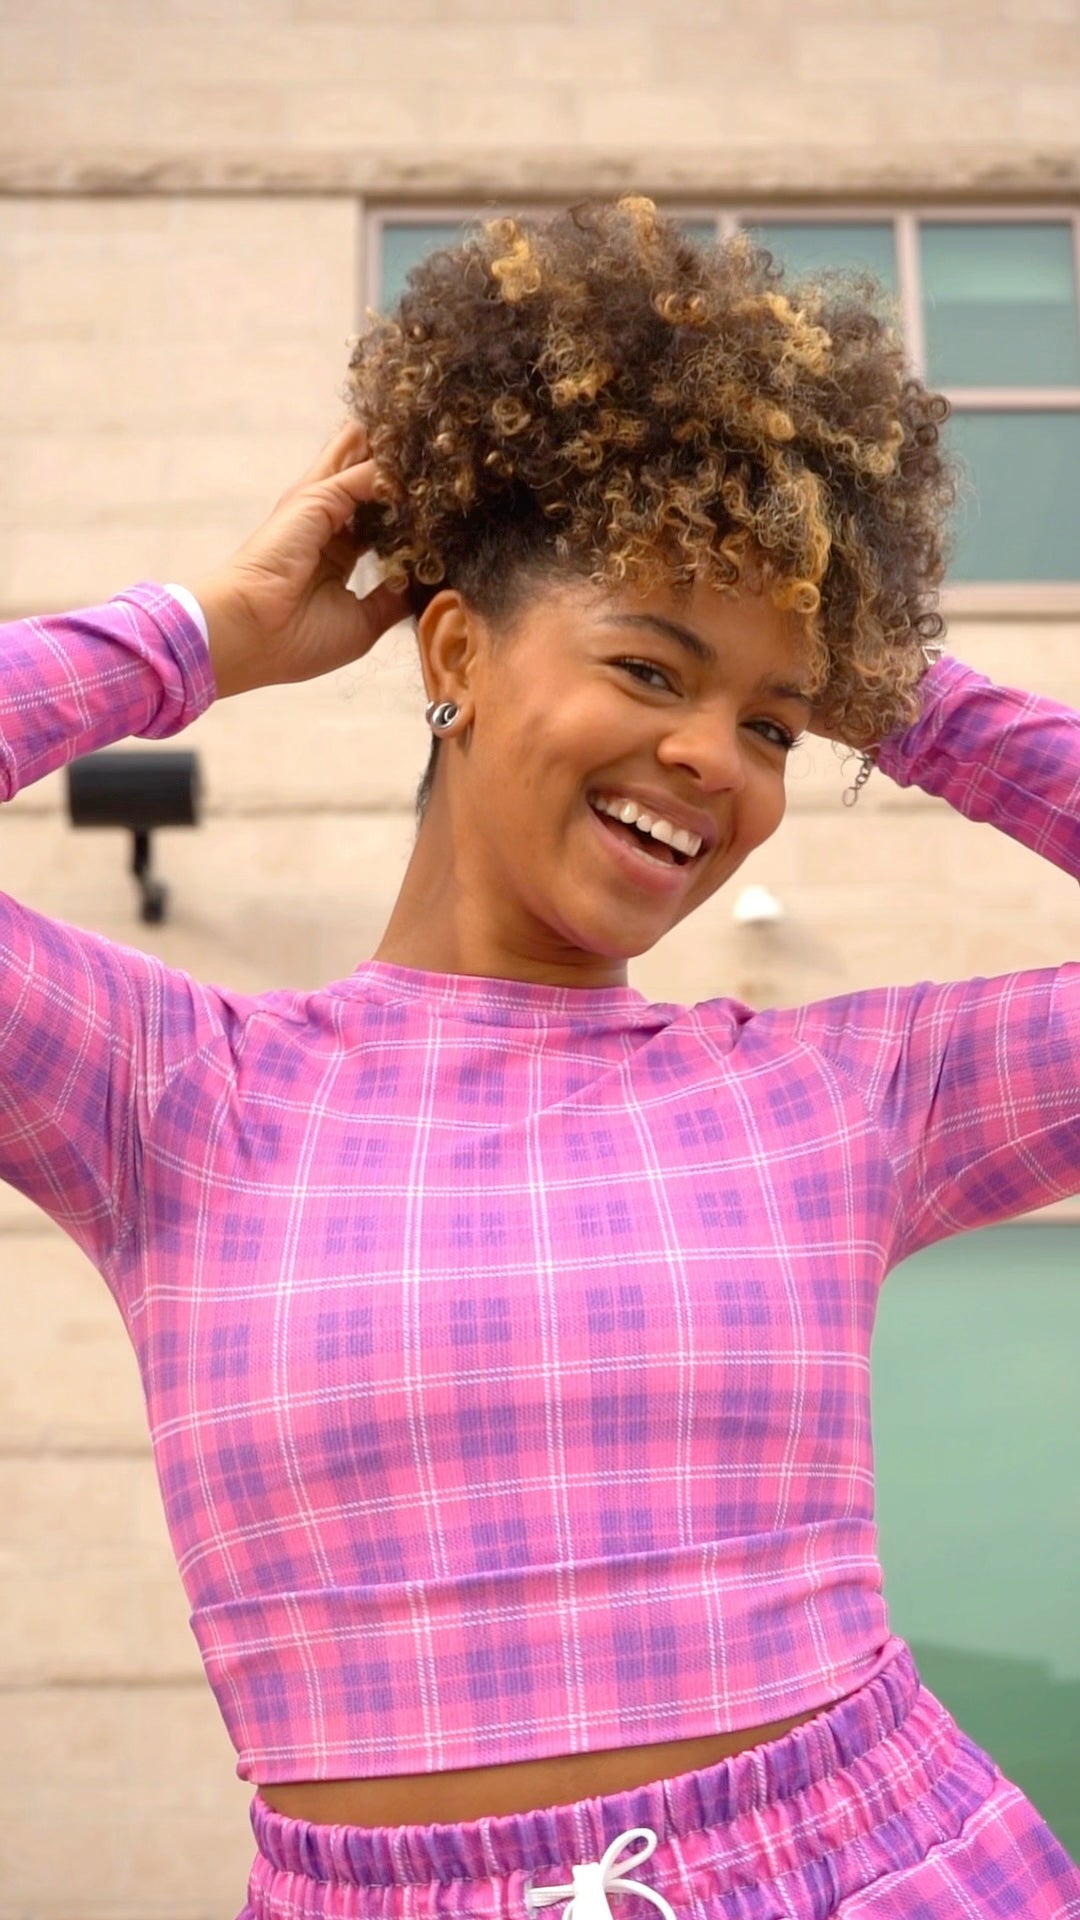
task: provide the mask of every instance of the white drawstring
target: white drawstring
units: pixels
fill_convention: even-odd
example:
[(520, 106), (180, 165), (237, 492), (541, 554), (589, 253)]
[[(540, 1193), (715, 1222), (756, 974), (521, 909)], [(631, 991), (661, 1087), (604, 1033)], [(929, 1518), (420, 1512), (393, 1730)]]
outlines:
[[(607, 1896), (610, 1891), (636, 1893), (651, 1902), (667, 1920), (677, 1920), (672, 1907), (658, 1891), (615, 1871), (618, 1865), (629, 1868), (637, 1867), (651, 1857), (658, 1844), (657, 1834), (649, 1828), (639, 1828), (626, 1831), (610, 1843), (599, 1862), (576, 1865), (572, 1868), (572, 1885), (529, 1887), (526, 1893), (526, 1905), (532, 1911), (568, 1898), (571, 1902), (561, 1920), (613, 1920)], [(645, 1842), (641, 1850), (620, 1862), (618, 1858), (630, 1842), (639, 1838)]]

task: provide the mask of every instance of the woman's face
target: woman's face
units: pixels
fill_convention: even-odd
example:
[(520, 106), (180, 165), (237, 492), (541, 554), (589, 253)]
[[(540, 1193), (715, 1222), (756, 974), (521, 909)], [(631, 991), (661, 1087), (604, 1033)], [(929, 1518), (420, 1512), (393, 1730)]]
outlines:
[(642, 594), (569, 582), (537, 588), (511, 623), (490, 626), (451, 593), (438, 596), (421, 627), (433, 690), (462, 704), (458, 733), (444, 744), (430, 807), (449, 843), (454, 889), (471, 928), (482, 933), (487, 971), (585, 985), (624, 979), (626, 959), (645, 951), (718, 889), (777, 828), (784, 814), (786, 757), (811, 712), (798, 622), (775, 607), (767, 593), (722, 593), (709, 587)]

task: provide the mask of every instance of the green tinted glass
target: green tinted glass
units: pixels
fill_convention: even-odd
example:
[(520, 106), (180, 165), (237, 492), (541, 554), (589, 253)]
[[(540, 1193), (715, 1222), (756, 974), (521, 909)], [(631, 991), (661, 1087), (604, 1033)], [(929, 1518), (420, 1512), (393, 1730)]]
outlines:
[(955, 1236), (905, 1261), (887, 1278), (873, 1342), (873, 1418), (881, 1557), (892, 1626), (911, 1643), (926, 1683), (1036, 1804), (1069, 1850), (1080, 1855), (1080, 1752), (1076, 1736), (1080, 1703), (1080, 1557), (1076, 1543), (1076, 1490), (1080, 1482), (1080, 1424), (1076, 1420), (1076, 1355), (1080, 1341), (1080, 1226), (1053, 1223), (997, 1227)]
[(947, 442), (964, 459), (966, 471), (955, 516), (956, 550), (950, 576), (957, 581), (1080, 581), (1080, 411), (957, 411), (946, 428)]
[(385, 223), (381, 230), (381, 248), (379, 286), (379, 309), (385, 313), (396, 304), (404, 290), (408, 272), (427, 255), (440, 248), (458, 243), (469, 229), (466, 224), (453, 222), (439, 223)]
[[(423, 223), (387, 223), (382, 226), (379, 286), (379, 308), (386, 312), (395, 305), (404, 290), (408, 271), (429, 253), (439, 248), (458, 243), (470, 229), (470, 223), (435, 222)], [(691, 238), (706, 243), (714, 242), (718, 234), (715, 220), (689, 219), (680, 223)]]
[(922, 223), (920, 230), (928, 378), (947, 386), (1046, 386), (1080, 384), (1080, 332), (1077, 321), (1077, 292), (1071, 223), (1063, 222)]
[(782, 262), (793, 277), (809, 276), (831, 268), (866, 270), (871, 272), (894, 297), (899, 289), (893, 226), (891, 222), (869, 223), (839, 222), (766, 222), (750, 226), (751, 233)]

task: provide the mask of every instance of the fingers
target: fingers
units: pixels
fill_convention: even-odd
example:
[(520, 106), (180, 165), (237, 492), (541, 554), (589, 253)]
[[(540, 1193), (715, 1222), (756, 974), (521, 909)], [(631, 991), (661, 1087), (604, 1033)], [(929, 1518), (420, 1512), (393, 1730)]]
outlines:
[(345, 468), (367, 460), (370, 456), (370, 447), (365, 430), (355, 421), (349, 421), (340, 427), (325, 443), (312, 463), (294, 484), (296, 489), (327, 479)]
[[(369, 458), (317, 479), (311, 479), (288, 494), (280, 501), (264, 531), (269, 540), (299, 545), (309, 552), (312, 564), (349, 525), (359, 502), (374, 500), (376, 476), (374, 464)], [(358, 554), (353, 542), (353, 558)]]
[(372, 642), (393, 626), (411, 617), (409, 604), (405, 595), (394, 591), (384, 583), (380, 583), (357, 602), (371, 633)]
[(376, 470), (373, 460), (363, 459), (309, 486), (308, 498), (330, 516), (334, 535), (342, 533), (352, 519), (359, 503), (375, 501)]

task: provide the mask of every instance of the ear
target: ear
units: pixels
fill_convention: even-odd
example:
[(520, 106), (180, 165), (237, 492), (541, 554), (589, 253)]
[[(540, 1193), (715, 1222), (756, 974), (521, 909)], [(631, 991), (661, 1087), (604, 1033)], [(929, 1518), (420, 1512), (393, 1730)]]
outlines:
[(485, 624), (456, 590), (447, 588), (435, 594), (416, 622), (423, 678), (429, 700), (452, 700), (461, 708), (471, 711), (476, 664), (486, 636)]

